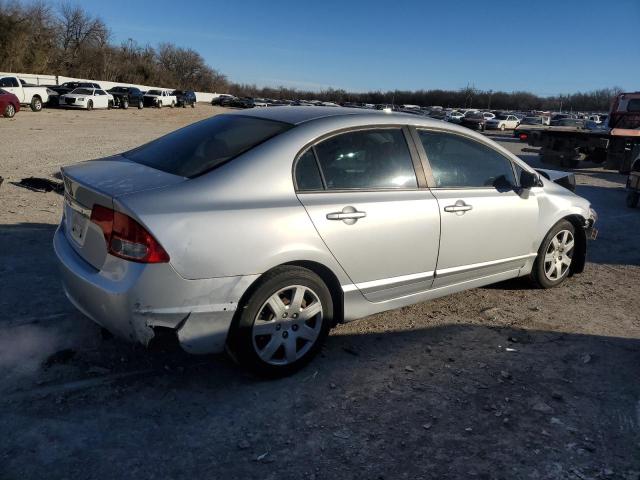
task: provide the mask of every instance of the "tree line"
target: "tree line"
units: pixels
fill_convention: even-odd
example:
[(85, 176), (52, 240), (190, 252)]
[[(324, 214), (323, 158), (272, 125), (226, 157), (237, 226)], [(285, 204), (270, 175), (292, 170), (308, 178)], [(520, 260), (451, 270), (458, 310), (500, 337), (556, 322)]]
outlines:
[(523, 91), (508, 92), (476, 89), (470, 86), (459, 90), (436, 89), (411, 91), (399, 90), (391, 91), (353, 92), (331, 88), (320, 91), (307, 91), (283, 87), (273, 88), (232, 82), (222, 73), (208, 65), (200, 54), (193, 49), (180, 47), (168, 42), (155, 46), (141, 45), (131, 38), (117, 45), (112, 42), (109, 28), (100, 18), (92, 15), (78, 5), (67, 3), (55, 7), (43, 0), (21, 3), (16, 0), (0, 0), (0, 71), (51, 74), (116, 82), (151, 85), (274, 99), (315, 99), (323, 101), (432, 106), (527, 110), (608, 111), (613, 97), (622, 91), (616, 87), (563, 95), (544, 97)]

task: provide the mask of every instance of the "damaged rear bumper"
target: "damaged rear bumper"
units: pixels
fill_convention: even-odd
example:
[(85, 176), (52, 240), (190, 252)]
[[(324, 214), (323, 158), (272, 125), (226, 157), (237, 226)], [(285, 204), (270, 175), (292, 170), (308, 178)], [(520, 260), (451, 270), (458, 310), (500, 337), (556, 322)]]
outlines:
[(98, 271), (81, 258), (72, 248), (62, 231), (58, 229), (54, 237), (54, 248), (59, 262), (64, 292), (74, 306), (93, 321), (121, 338), (148, 346), (155, 335), (155, 328), (173, 329), (183, 349), (188, 352), (200, 354), (223, 352), (228, 333), (238, 302), (245, 291), (258, 275), (240, 276), (195, 280), (185, 280), (168, 264), (140, 264), (109, 256), (102, 269)]

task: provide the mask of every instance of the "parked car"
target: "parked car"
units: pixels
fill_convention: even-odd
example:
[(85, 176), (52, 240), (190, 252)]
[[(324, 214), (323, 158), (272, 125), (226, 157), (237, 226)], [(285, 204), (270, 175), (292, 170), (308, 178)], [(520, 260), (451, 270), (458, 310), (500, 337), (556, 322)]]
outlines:
[(136, 87), (117, 86), (107, 91), (113, 96), (113, 106), (118, 108), (127, 109), (131, 104), (141, 110), (144, 106), (144, 95), (142, 91)]
[(3, 117), (8, 118), (13, 118), (20, 109), (20, 102), (17, 96), (7, 91), (0, 89), (0, 113)]
[(492, 119), (486, 121), (486, 129), (497, 129), (503, 131), (507, 129), (515, 129), (519, 125), (520, 121), (515, 115), (509, 115), (501, 114)]
[(175, 90), (171, 93), (176, 97), (176, 106), (186, 108), (186, 106), (190, 106), (195, 109), (196, 101), (196, 96), (194, 91), (182, 90)]
[(60, 96), (59, 102), (60, 106), (67, 107), (84, 109), (89, 110), (107, 108), (111, 108), (113, 104), (113, 96), (102, 89), (88, 88), (77, 88), (71, 92)]
[(446, 114), (446, 120), (453, 123), (457, 123), (459, 124), (464, 116), (465, 115), (461, 112), (457, 111), (453, 111)]
[(153, 89), (146, 92), (143, 98), (144, 106), (149, 107), (154, 107), (161, 108), (164, 106), (169, 106), (172, 108), (176, 106), (177, 102), (177, 98), (170, 91), (162, 90), (157, 90)]
[(469, 112), (461, 119), (460, 124), (465, 127), (476, 130), (484, 131), (486, 127), (486, 119), (482, 112)]
[(541, 288), (555, 287), (584, 269), (587, 239), (597, 218), (588, 201), (537, 173), (523, 161), (488, 138), (454, 125), (417, 116), (341, 108), (293, 107), (257, 109), (213, 116), (120, 155), (61, 168), (65, 187), (63, 218), (53, 240), (66, 295), (77, 308), (95, 322), (123, 338), (149, 345), (157, 334), (170, 335), (189, 353), (222, 352), (227, 347), (238, 361), (264, 375), (290, 374), (312, 359), (335, 324), (515, 277), (529, 277)]
[(236, 97), (232, 95), (224, 94), (220, 94), (220, 95), (212, 99), (211, 104), (211, 105), (216, 106), (229, 106), (229, 105)]
[(50, 97), (48, 104), (50, 106), (59, 106), (59, 96), (66, 94), (71, 92), (77, 88), (91, 88), (100, 89), (102, 88), (99, 84), (91, 82), (82, 82), (75, 81), (71, 82), (65, 82), (60, 85), (56, 85), (48, 87), (52, 90), (57, 94)]
[(46, 87), (34, 86), (30, 85), (23, 80), (13, 76), (9, 76), (0, 78), (0, 88), (15, 95), (18, 99), (21, 105), (29, 105), (32, 111), (37, 112), (41, 111), (43, 107), (49, 100), (51, 95), (55, 97), (56, 93)]

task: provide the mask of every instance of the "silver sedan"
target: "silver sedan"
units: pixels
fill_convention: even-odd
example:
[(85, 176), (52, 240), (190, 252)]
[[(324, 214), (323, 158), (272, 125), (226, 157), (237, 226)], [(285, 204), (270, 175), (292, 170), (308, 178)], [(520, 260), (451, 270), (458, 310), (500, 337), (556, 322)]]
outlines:
[(65, 291), (71, 302), (93, 321), (125, 339), (149, 345), (160, 332), (174, 334), (184, 350), (192, 353), (231, 352), (235, 359), (262, 375), (281, 375), (293, 372), (314, 357), (334, 324), (516, 277), (529, 277), (537, 287), (551, 288), (584, 269), (587, 240), (596, 217), (588, 201), (536, 171), (488, 138), (452, 124), (404, 114), (323, 107), (282, 107), (255, 109), (215, 116), (177, 131), (121, 155), (62, 168), (65, 188), (64, 216), (53, 240)]

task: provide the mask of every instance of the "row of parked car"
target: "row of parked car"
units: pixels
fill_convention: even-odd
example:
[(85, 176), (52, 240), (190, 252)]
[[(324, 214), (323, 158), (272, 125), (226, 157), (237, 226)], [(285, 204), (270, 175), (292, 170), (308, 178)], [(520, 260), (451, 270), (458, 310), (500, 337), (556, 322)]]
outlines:
[(396, 111), (416, 115), (420, 115), (459, 124), (469, 128), (482, 131), (487, 130), (516, 130), (520, 125), (561, 126), (596, 129), (605, 124), (607, 115), (599, 114), (580, 114), (558, 113), (536, 111), (520, 112), (490, 110), (444, 108), (439, 106), (423, 107), (416, 105), (404, 105), (376, 104), (349, 102), (338, 103), (316, 100), (279, 100), (264, 98), (238, 97), (231, 95), (223, 94), (213, 99), (211, 103), (215, 106), (238, 108), (249, 108), (293, 105), (341, 107)]
[(147, 107), (195, 107), (196, 101), (195, 92), (188, 90), (170, 90), (152, 89), (145, 92), (135, 87), (117, 86), (107, 90), (103, 89), (98, 83), (88, 82), (66, 82), (60, 85), (44, 86), (31, 85), (17, 77), (9, 76), (0, 78), (0, 112), (4, 117), (11, 118), (20, 110), (21, 106), (28, 106), (35, 112), (42, 110), (43, 106), (87, 109), (85, 110), (118, 108), (127, 109), (131, 106), (140, 109)]

